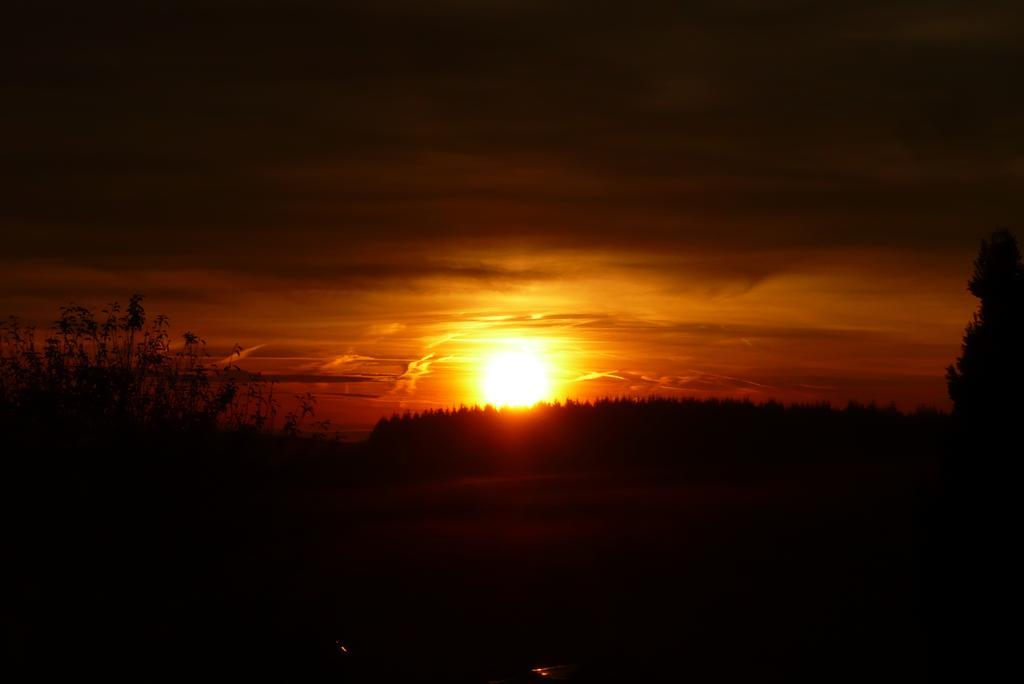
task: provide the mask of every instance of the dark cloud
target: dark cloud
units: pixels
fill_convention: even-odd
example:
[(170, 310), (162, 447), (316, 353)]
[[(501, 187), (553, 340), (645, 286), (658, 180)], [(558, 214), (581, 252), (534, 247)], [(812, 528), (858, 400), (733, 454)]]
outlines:
[(859, 244), (964, 249), (980, 231), (1015, 220), (1024, 208), (1023, 92), (1014, 85), (1024, 46), (1021, 15), (1013, 3), (878, 2), (537, 3), (525, 2), (206, 2), (20, 3), (7, 12), (1, 78), (8, 103), (0, 117), (4, 146), (0, 216), (10, 256), (45, 256), (98, 264), (115, 256), (251, 266), (361, 245), (431, 243), (485, 236), (487, 241), (556, 244), (656, 245), (743, 248)]

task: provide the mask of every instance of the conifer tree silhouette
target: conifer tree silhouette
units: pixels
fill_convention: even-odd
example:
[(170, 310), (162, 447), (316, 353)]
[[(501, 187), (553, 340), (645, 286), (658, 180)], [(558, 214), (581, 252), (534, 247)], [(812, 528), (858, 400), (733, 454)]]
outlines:
[(947, 370), (948, 392), (954, 404), (954, 415), (974, 421), (1008, 417), (1014, 415), (1024, 417), (1024, 269), (1017, 240), (1011, 232), (1001, 229), (982, 241), (972, 278), (968, 282), (968, 290), (980, 300), (979, 308), (965, 330), (961, 354)]

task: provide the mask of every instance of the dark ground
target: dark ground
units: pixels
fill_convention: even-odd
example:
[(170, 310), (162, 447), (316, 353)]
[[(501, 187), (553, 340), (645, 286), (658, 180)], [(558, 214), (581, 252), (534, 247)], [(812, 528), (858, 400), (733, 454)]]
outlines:
[(836, 410), (707, 402), (611, 402), (508, 415), (467, 412), (385, 422), (365, 444), (335, 444), (315, 439), (231, 433), (169, 433), (23, 428), (8, 422), (3, 485), (7, 587), (4, 616), (11, 672), (116, 680), (210, 677), (363, 682), (614, 681), (781, 682), (988, 681), (979, 671), (1015, 661), (1014, 631), (999, 628), (998, 615), (1015, 615), (1011, 591), (1018, 587), (1016, 479), (1008, 474), (1013, 452), (955, 437), (947, 418), (859, 408)]
[(921, 531), (914, 504), (921, 483), (905, 474), (835, 470), (764, 483), (735, 485), (632, 481), (601, 477), (509, 478), (455, 482), (366, 493), (340, 500), (328, 493), (304, 504), (318, 521), (351, 520), (338, 528), (322, 527), (326, 547), (306, 549), (311, 562), (340, 584), (333, 599), (346, 617), (338, 627), (375, 671), (397, 670), (478, 675), (480, 681), (542, 665), (579, 664), (620, 681), (669, 680), (811, 679), (848, 680), (884, 673), (911, 682), (928, 670), (919, 585)]
[(202, 444), (174, 438), (99, 450), (96, 444), (32, 459), (22, 442), (4, 480), (13, 593), (8, 623), (14, 665), (39, 674), (98, 674), (120, 681), (174, 676), (279, 677), (303, 681), (529, 681), (567, 677), (572, 681), (934, 681), (942, 679), (946, 598), (949, 572), (937, 570), (942, 529), (934, 504), (942, 472), (933, 451), (897, 458), (880, 448), (861, 459), (821, 457), (744, 470), (726, 458), (717, 473), (661, 465), (577, 469), (567, 472), (506, 466), (484, 474), (439, 473), (405, 480), (368, 463), (393, 464), (394, 453), (377, 445), (332, 446), (309, 441), (222, 436)]

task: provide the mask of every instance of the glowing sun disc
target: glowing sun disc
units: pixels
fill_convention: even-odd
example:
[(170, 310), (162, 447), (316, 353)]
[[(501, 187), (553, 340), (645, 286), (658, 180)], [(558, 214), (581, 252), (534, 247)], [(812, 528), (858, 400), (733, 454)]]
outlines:
[(545, 364), (537, 355), (527, 351), (495, 353), (488, 358), (483, 377), (482, 387), (485, 402), (494, 406), (523, 407), (531, 406), (548, 397), (549, 385)]

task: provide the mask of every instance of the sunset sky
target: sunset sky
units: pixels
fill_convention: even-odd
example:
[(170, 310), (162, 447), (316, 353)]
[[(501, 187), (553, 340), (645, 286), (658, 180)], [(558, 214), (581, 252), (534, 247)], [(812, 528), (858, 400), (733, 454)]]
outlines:
[(236, 342), (246, 349), (238, 365), (279, 380), (286, 392), (313, 391), (325, 417), (356, 431), (391, 411), (481, 402), (481, 368), (492, 354), (527, 348), (548, 365), (552, 399), (636, 395), (735, 396), (788, 401), (863, 401), (948, 407), (943, 377), (975, 304), (964, 288), (980, 237), (1000, 227), (1019, 231), (1024, 210), (1024, 27), (1014, 2), (586, 2), (459, 0), (370, 2), (204, 0), (200, 2), (15, 2), (3, 11), (0, 128), (0, 311), (46, 324), (68, 300), (95, 306), (142, 291), (150, 311), (169, 314), (175, 330), (193, 329), (222, 357)]

